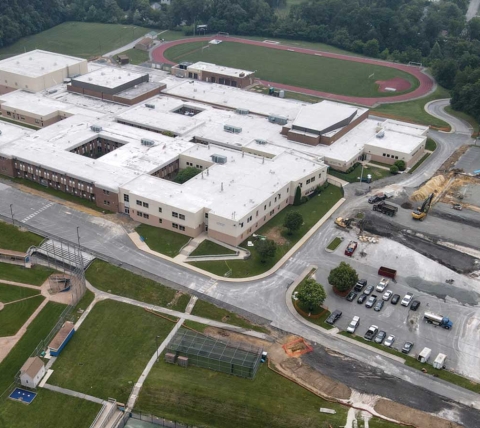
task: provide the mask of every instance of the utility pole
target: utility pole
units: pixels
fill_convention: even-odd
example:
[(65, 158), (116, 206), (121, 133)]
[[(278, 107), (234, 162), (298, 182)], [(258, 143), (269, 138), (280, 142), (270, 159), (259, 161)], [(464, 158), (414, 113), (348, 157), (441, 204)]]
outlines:
[(155, 339), (156, 345), (156, 350), (157, 356), (156, 360), (158, 364), (159, 357), (158, 352), (159, 347), (158, 344), (158, 339), (161, 337), (157, 335)]
[(11, 216), (12, 220), (12, 224), (15, 225), (14, 220), (13, 208), (13, 204), (10, 204)]

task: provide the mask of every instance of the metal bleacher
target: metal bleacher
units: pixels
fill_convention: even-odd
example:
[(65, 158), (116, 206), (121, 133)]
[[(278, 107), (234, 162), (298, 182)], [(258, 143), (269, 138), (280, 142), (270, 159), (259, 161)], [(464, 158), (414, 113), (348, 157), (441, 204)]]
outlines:
[[(94, 256), (83, 251), (78, 252), (78, 247), (73, 246), (57, 241), (49, 239), (45, 239), (38, 247), (31, 247), (29, 250), (29, 254), (34, 254), (38, 257), (46, 258), (48, 260), (55, 260), (58, 264), (68, 266), (72, 268), (85, 270), (95, 258)], [(79, 252), (81, 256), (80, 260)]]

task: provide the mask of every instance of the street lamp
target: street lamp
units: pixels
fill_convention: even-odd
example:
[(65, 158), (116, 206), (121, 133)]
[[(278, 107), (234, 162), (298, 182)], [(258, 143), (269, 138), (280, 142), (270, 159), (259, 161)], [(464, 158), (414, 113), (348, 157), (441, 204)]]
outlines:
[(77, 236), (78, 246), (80, 250), (80, 237), (79, 232), (79, 228), (77, 225)]
[(158, 352), (159, 347), (158, 344), (158, 339), (161, 337), (157, 335), (155, 339), (156, 345), (156, 350), (157, 356), (156, 360), (158, 364), (159, 357)]
[(13, 204), (10, 204), (11, 216), (12, 220), (12, 224), (15, 225), (14, 222), (13, 206)]

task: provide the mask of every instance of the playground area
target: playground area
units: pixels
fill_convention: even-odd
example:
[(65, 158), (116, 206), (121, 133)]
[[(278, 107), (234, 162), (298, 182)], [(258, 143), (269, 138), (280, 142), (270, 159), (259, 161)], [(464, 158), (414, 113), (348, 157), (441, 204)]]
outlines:
[[(270, 85), (280, 89), (340, 101), (368, 106), (372, 106), (382, 103), (405, 101), (413, 99), (429, 94), (434, 88), (433, 79), (422, 71), (421, 67), (372, 59), (297, 47), (268, 41), (259, 41), (221, 35), (191, 39), (183, 39), (164, 43), (152, 52), (152, 57), (155, 62), (172, 64), (184, 61), (203, 61), (225, 66), (251, 70), (256, 72), (256, 77), (265, 85)], [(211, 39), (222, 40), (220, 44), (210, 44)]]

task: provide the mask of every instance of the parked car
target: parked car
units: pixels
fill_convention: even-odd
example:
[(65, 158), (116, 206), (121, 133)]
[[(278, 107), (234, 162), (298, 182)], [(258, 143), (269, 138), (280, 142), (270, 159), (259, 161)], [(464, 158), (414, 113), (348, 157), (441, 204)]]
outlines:
[(388, 290), (383, 294), (382, 298), (384, 301), (388, 301), (391, 297), (393, 294), (394, 293), (390, 290)]
[(413, 301), (412, 302), (410, 308), (411, 310), (415, 311), (419, 308), (420, 304), (420, 302), (416, 300), (415, 300)]
[(365, 300), (366, 300), (368, 296), (365, 294), (361, 294), (357, 300), (358, 305), (359, 304), (363, 304)]
[(355, 315), (347, 328), (347, 332), (351, 333), (353, 334), (356, 330), (360, 323), (360, 317), (356, 316)]
[(377, 335), (374, 340), (375, 343), (381, 344), (384, 340), (386, 336), (386, 332), (384, 331), (379, 331)]
[(374, 325), (371, 325), (369, 329), (367, 331), (364, 336), (365, 340), (369, 340), (369, 341), (373, 340), (376, 335), (378, 331), (378, 327)]
[(338, 310), (334, 310), (326, 320), (325, 322), (331, 325), (332, 325), (342, 316), (342, 312)]
[(368, 203), (372, 204), (385, 200), (386, 198), (385, 194), (381, 193), (374, 195), (368, 198)]
[(384, 305), (384, 301), (382, 300), (378, 300), (375, 305), (373, 309), (378, 312), (382, 309)]
[(373, 285), (369, 285), (363, 290), (364, 294), (368, 295), (372, 293), (374, 289), (374, 286)]
[(414, 343), (406, 341), (401, 351), (402, 353), (407, 354), (411, 351), (414, 345)]
[(402, 306), (408, 307), (412, 300), (414, 295), (411, 293), (407, 293), (402, 300), (401, 303)]
[(352, 301), (357, 297), (358, 293), (357, 293), (353, 291), (349, 291), (351, 292), (347, 295), (346, 300), (351, 302)]
[(354, 288), (354, 291), (359, 292), (363, 290), (363, 289), (367, 284), (367, 280), (363, 279), (359, 279)]
[(391, 303), (392, 304), (396, 305), (399, 301), (401, 296), (397, 294), (395, 294), (392, 296)]
[(372, 295), (368, 297), (365, 307), (370, 308), (375, 304), (377, 300), (377, 296), (376, 295)]
[(389, 281), (387, 278), (382, 278), (376, 287), (376, 291), (379, 292), (383, 292), (388, 285)]
[(395, 341), (395, 336), (393, 335), (389, 335), (385, 341), (384, 340), (384, 345), (388, 347), (392, 347), (392, 346)]

